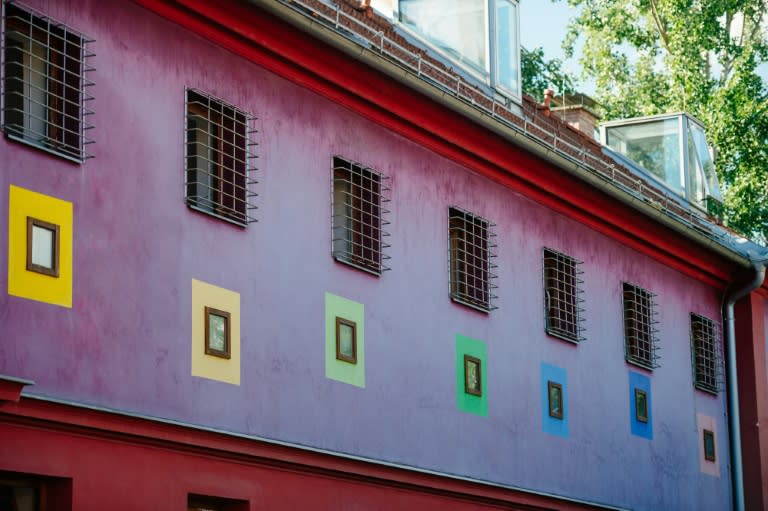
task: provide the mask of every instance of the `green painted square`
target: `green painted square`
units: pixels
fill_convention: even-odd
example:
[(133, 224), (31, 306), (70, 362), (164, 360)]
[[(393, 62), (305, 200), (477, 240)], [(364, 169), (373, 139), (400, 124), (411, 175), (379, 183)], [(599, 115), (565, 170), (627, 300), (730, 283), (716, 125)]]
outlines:
[[(464, 412), (476, 414), (482, 416), (488, 416), (488, 408), (487, 393), (488, 371), (486, 355), (486, 347), (483, 341), (473, 339), (461, 335), (457, 335), (455, 344), (456, 358), (455, 376), (456, 380), (456, 403), (459, 410)], [(478, 396), (466, 393), (464, 386), (464, 355), (469, 355), (480, 359), (481, 363), (481, 383), (482, 395)]]
[[(325, 297), (325, 374), (327, 378), (365, 388), (365, 342), (364, 305), (360, 303), (326, 292)], [(356, 323), (357, 347), (357, 363), (354, 364), (336, 359), (336, 320), (337, 316)]]

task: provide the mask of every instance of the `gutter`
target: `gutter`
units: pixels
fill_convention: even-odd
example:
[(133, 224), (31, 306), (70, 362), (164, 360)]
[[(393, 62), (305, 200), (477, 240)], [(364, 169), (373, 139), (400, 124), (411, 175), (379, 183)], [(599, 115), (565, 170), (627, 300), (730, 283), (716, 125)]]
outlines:
[(734, 511), (745, 511), (743, 467), (740, 425), (740, 416), (737, 375), (736, 346), (734, 308), (737, 301), (762, 286), (765, 276), (767, 259), (759, 261), (753, 261), (753, 269), (754, 275), (751, 281), (746, 284), (734, 289), (729, 289), (735, 285), (735, 281), (727, 288), (723, 298), (723, 313), (725, 325), (726, 363), (726, 378), (729, 432), (729, 441), (731, 456), (731, 474)]
[(420, 93), (544, 160), (552, 164), (645, 215), (746, 270), (752, 265), (749, 257), (734, 250), (727, 240), (715, 240), (677, 221), (652, 204), (619, 188), (606, 177), (599, 175), (585, 163), (537, 138), (523, 129), (512, 124), (507, 125), (469, 103), (427, 82), (416, 73), (391, 61), (357, 41), (338, 32), (332, 27), (284, 3), (285, 0), (247, 0), (254, 5), (343, 52), (355, 59)]

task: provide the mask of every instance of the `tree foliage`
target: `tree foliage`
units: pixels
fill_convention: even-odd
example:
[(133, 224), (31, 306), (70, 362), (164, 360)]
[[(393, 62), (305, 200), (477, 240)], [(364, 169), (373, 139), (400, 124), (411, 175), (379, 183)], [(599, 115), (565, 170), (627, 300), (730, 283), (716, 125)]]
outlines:
[(562, 69), (564, 63), (559, 59), (546, 60), (543, 48), (539, 47), (529, 51), (521, 46), (521, 61), (522, 87), (523, 93), (540, 100), (545, 90), (552, 87), (558, 95), (575, 94), (575, 78)]
[(705, 123), (709, 142), (717, 148), (716, 167), (724, 190), (726, 223), (764, 243), (768, 237), (768, 86), (756, 73), (756, 67), (768, 60), (768, 0), (567, 0), (570, 5), (580, 8), (580, 14), (571, 20), (564, 46), (568, 57), (572, 56), (578, 39), (584, 44), (580, 60), (584, 77), (596, 81), (595, 99), (605, 107), (605, 120), (680, 111), (686, 111)]

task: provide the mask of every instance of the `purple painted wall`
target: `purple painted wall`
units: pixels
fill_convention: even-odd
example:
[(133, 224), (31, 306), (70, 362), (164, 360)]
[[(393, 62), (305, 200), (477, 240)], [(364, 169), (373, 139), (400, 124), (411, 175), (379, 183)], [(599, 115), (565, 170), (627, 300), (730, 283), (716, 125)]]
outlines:
[[(729, 504), (724, 399), (695, 391), (691, 381), (689, 312), (718, 318), (719, 296), (714, 290), (395, 135), (337, 105), (244, 61), (125, 1), (34, 1), (28, 3), (96, 39), (94, 158), (80, 167), (0, 137), (0, 210), (7, 211), (8, 187), (12, 184), (74, 202), (74, 296), (72, 310), (7, 296), (7, 271), (0, 272), (0, 373), (34, 379), (33, 393), (272, 438), (429, 469), (640, 509), (725, 509)], [(259, 116), (258, 222), (243, 230), (186, 209), (183, 193), (184, 86), (200, 88)], [(379, 279), (334, 262), (330, 254), (330, 159), (335, 154), (364, 163), (392, 177), (391, 270)], [(242, 362), (240, 387), (190, 376), (190, 287), (193, 277), (241, 293)], [(497, 223), (499, 309), (485, 316), (448, 300), (447, 206), (462, 207)], [(650, 375), (653, 397), (653, 441), (629, 434), (627, 375), (631, 367), (624, 362), (620, 291), (624, 279), (658, 293), (661, 367)], [(540, 255), (544, 245), (584, 260), (587, 341), (577, 346), (545, 336)], [(361, 389), (324, 378), (323, 296), (326, 291), (366, 304), (366, 389)], [(455, 406), (454, 339), (457, 333), (485, 341), (487, 346), (489, 417), (461, 413)], [(541, 361), (564, 368), (568, 378), (570, 438), (551, 436), (542, 430), (538, 372)], [(696, 412), (718, 417), (720, 479), (700, 473)], [(0, 236), (0, 267), (7, 268), (7, 235)]]

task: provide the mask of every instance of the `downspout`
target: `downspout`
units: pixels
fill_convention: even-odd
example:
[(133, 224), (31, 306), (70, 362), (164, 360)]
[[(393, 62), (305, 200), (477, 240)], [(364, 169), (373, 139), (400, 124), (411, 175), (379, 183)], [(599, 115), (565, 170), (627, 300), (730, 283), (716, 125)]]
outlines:
[(728, 406), (729, 439), (731, 455), (731, 467), (734, 511), (745, 511), (742, 457), (740, 426), (740, 417), (737, 376), (736, 349), (734, 307), (737, 301), (762, 285), (765, 277), (767, 260), (753, 261), (754, 277), (749, 283), (733, 290), (727, 289), (725, 294), (723, 311), (725, 324), (726, 364), (726, 381)]

